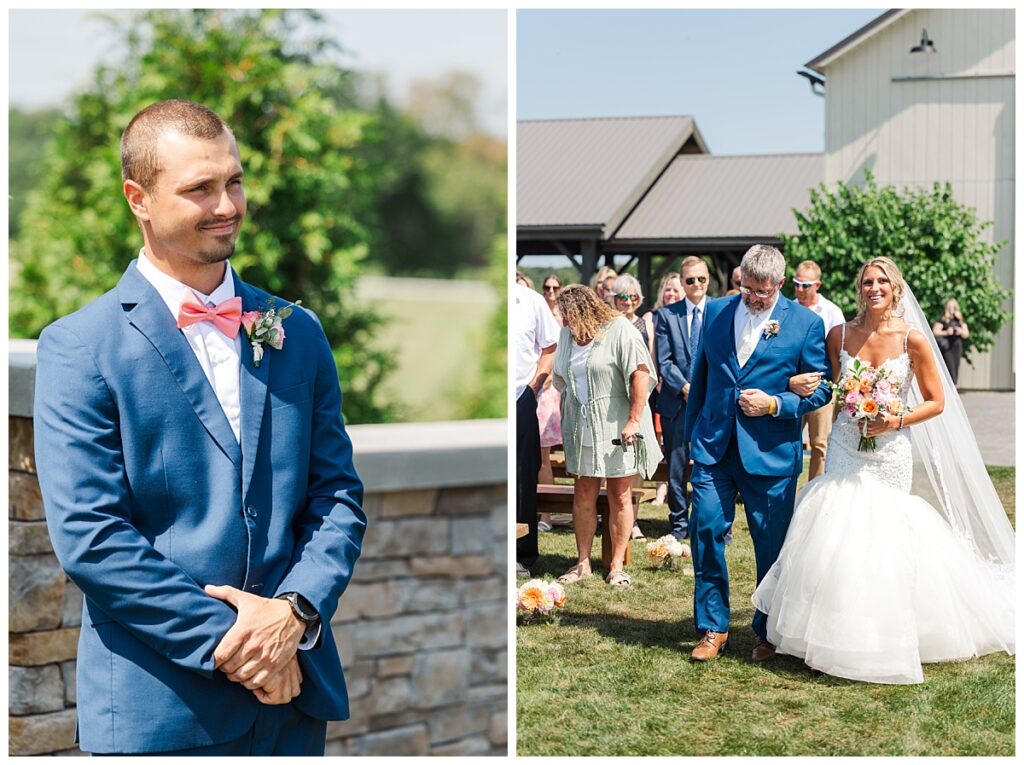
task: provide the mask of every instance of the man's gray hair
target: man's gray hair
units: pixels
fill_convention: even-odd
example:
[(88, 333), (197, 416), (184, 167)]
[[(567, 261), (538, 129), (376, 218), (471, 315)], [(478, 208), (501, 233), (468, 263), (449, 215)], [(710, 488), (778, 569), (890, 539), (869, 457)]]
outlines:
[(623, 274), (614, 279), (612, 291), (613, 294), (638, 294), (641, 302), (643, 301), (643, 295), (640, 283), (635, 277), (629, 274)]
[(762, 244), (753, 245), (745, 254), (740, 264), (741, 276), (758, 283), (769, 281), (775, 285), (785, 277), (785, 259), (781, 252), (773, 246)]

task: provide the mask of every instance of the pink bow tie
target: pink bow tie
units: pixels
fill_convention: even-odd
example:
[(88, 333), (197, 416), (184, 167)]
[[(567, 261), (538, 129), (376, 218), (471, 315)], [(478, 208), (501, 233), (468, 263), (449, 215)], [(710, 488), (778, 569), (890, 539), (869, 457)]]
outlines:
[(207, 307), (192, 290), (187, 289), (178, 312), (177, 325), (179, 329), (198, 323), (206, 321), (212, 322), (216, 328), (229, 338), (233, 339), (238, 335), (242, 310), (242, 299), (237, 296), (224, 301), (213, 307)]

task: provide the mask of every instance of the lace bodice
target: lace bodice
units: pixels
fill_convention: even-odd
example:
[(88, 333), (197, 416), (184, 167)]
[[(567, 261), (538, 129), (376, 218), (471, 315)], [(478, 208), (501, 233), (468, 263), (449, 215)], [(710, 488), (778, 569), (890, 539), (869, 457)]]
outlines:
[[(826, 455), (825, 472), (829, 475), (869, 474), (890, 486), (905, 493), (910, 493), (913, 472), (910, 433), (909, 429), (887, 432), (877, 437), (875, 451), (858, 451), (861, 435), (859, 424), (842, 410), (833, 426)], [(875, 369), (891, 371), (896, 378), (904, 381), (900, 394), (901, 401), (905, 406), (913, 371), (908, 353), (904, 350), (898, 357), (884, 361)], [(844, 348), (839, 352), (843, 375), (857, 357), (850, 355)]]

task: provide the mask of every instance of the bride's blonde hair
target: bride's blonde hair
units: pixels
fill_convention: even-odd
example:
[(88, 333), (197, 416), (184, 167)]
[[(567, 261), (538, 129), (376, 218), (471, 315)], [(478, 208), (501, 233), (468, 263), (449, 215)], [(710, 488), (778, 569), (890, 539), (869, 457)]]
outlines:
[(859, 320), (863, 318), (867, 309), (867, 302), (863, 294), (862, 284), (866, 270), (870, 267), (875, 267), (881, 270), (889, 281), (892, 289), (893, 301), (889, 312), (889, 316), (901, 317), (904, 312), (901, 303), (906, 290), (904, 278), (899, 268), (893, 260), (884, 256), (879, 256), (868, 261), (860, 268), (856, 282), (856, 302), (858, 311), (855, 319)]

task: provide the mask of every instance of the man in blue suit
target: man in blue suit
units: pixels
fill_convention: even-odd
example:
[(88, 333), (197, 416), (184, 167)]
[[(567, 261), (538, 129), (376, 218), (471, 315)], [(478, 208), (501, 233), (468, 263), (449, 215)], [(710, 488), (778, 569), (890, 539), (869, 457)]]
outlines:
[[(316, 317), (241, 281), (228, 265), (246, 209), (240, 159), (233, 135), (217, 114), (198, 104), (176, 100), (155, 103), (134, 117), (121, 138), (123, 193), (142, 230), (144, 247), (112, 291), (45, 329), (39, 340), (35, 411), (36, 461), (54, 551), (85, 597), (77, 666), (78, 734), (82, 749), (95, 753), (248, 754), (324, 754), (326, 721), (349, 717), (347, 692), (330, 622), (360, 551), (366, 520), (361, 508), (363, 487), (353, 467), (351, 443), (341, 418), (341, 394), (331, 350)], [(261, 324), (275, 329), (255, 337)]]
[[(691, 537), (695, 579), (694, 606), (696, 627), (703, 635), (690, 656), (695, 661), (714, 659), (728, 644), (729, 618), (729, 583), (725, 557), (725, 534), (732, 525), (737, 492), (741, 493), (754, 546), (758, 584), (777, 558), (792, 518), (797, 480), (802, 468), (801, 416), (827, 403), (828, 389), (822, 386), (805, 399), (787, 390), (790, 377), (805, 372), (827, 373), (823, 325), (816, 315), (780, 294), (786, 262), (777, 248), (757, 244), (748, 250), (741, 263), (741, 294), (709, 303), (703, 336), (695, 357), (684, 428), (694, 463), (691, 484), (694, 492)], [(753, 620), (755, 643), (752, 658), (759, 662), (774, 656), (774, 647), (766, 640), (766, 615), (757, 611)]]
[(685, 299), (664, 307), (657, 313), (655, 328), (658, 369), (663, 383), (658, 394), (656, 408), (662, 419), (663, 447), (669, 472), (668, 495), (670, 531), (677, 540), (683, 541), (690, 536), (687, 489), (689, 461), (688, 444), (684, 436), (684, 430), (693, 361), (702, 331), (708, 301), (706, 295), (709, 284), (709, 271), (705, 262), (697, 257), (691, 256), (684, 259), (680, 267)]

